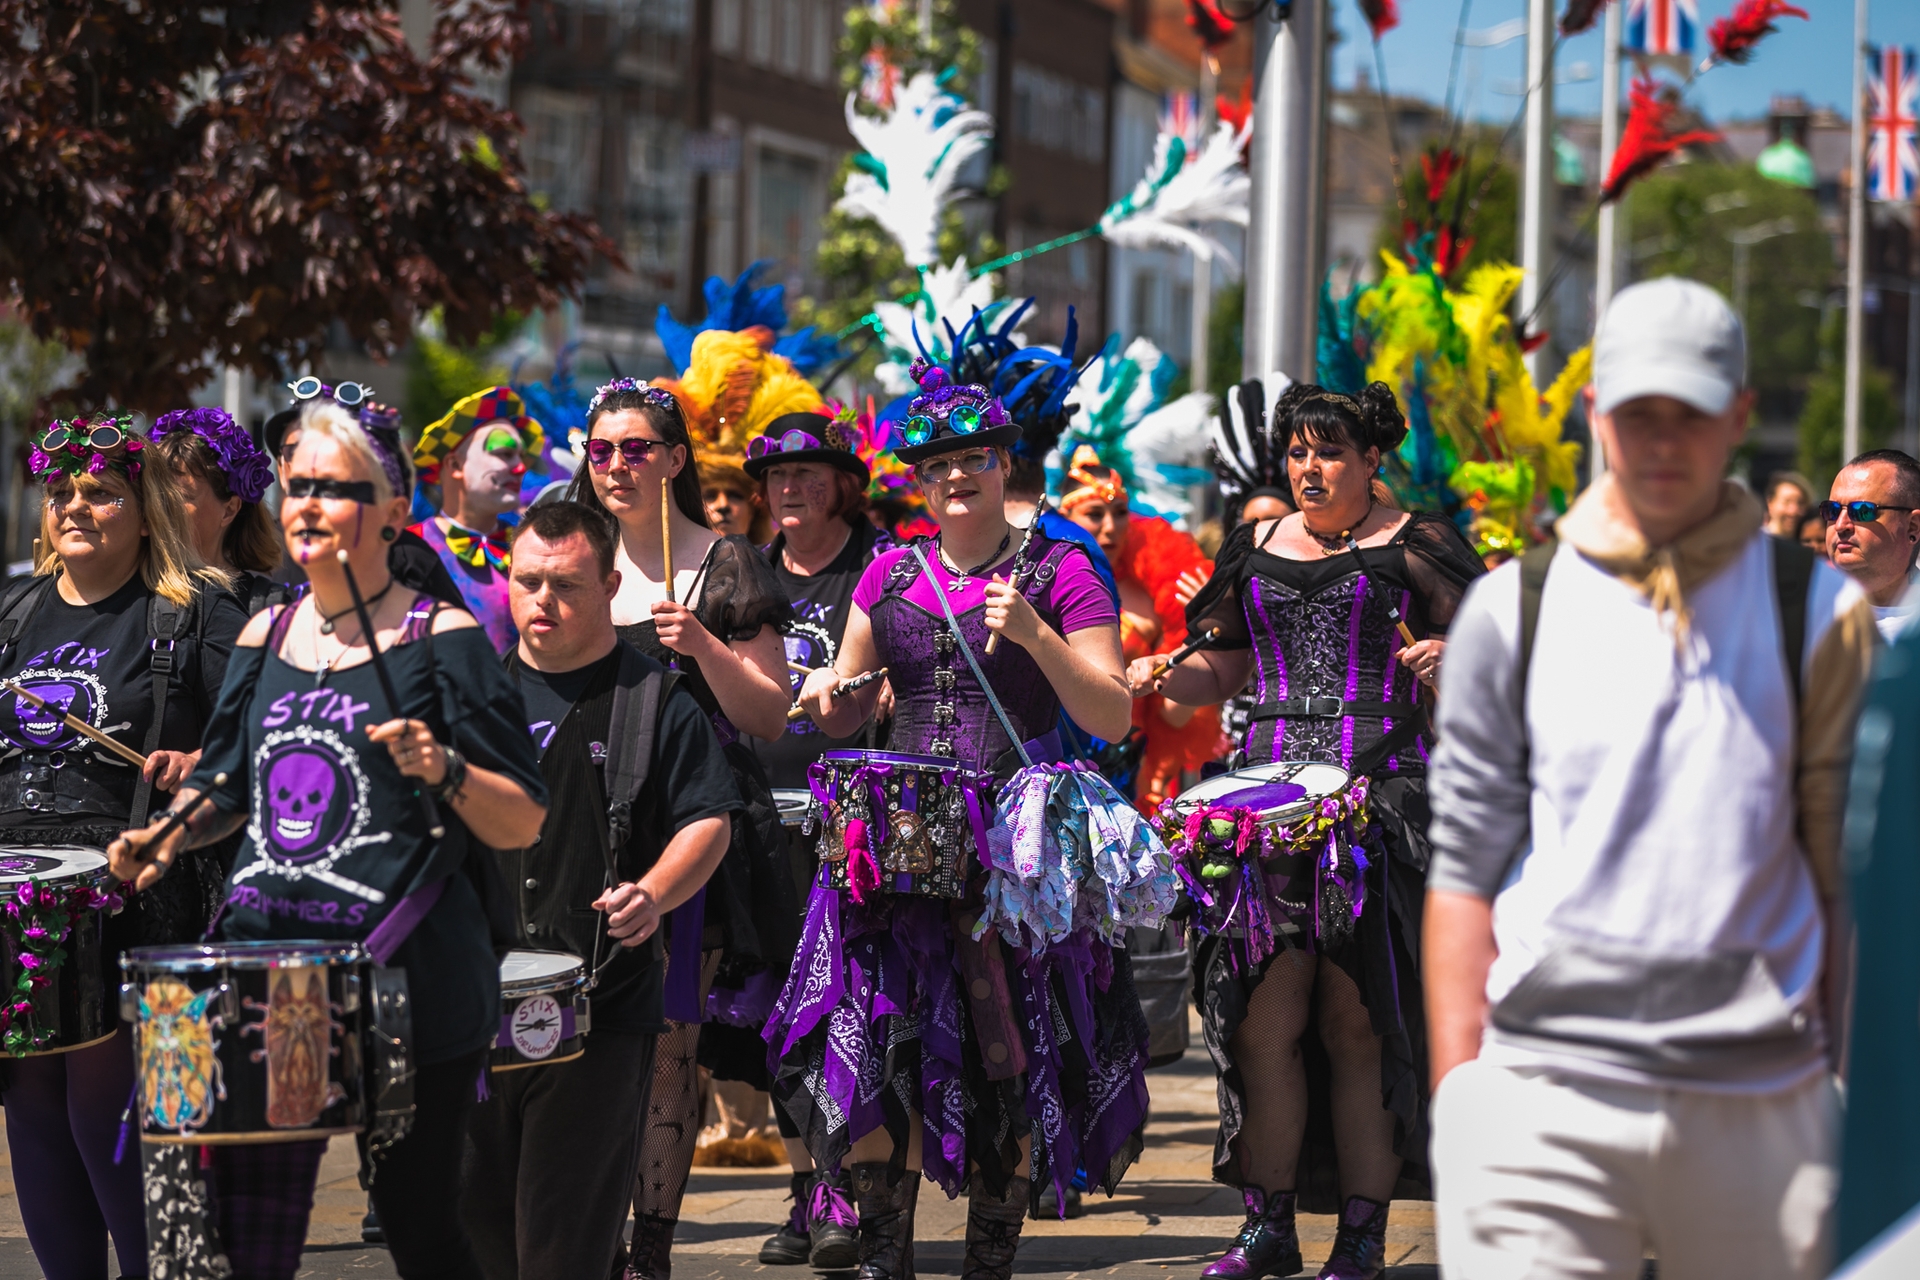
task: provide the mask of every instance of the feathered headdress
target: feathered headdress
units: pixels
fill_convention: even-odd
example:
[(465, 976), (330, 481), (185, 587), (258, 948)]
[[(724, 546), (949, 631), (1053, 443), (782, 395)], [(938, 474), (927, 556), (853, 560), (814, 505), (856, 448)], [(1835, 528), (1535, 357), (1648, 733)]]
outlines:
[(1281, 396), (1294, 382), (1286, 373), (1274, 370), (1266, 379), (1249, 379), (1230, 388), (1222, 413), (1209, 421), (1210, 456), (1225, 502), (1226, 512), (1230, 521), (1254, 490), (1264, 488), (1288, 489), (1284, 456), (1272, 437), (1271, 410)]
[[(1145, 337), (1137, 338), (1122, 351), (1114, 334), (1075, 385), (1067, 403), (1079, 410), (1059, 443), (1058, 455), (1071, 458), (1081, 445), (1090, 446), (1125, 482), (1134, 512), (1165, 517), (1176, 527), (1185, 528), (1191, 514), (1190, 486), (1211, 482), (1208, 466), (1209, 421), (1213, 410), (1213, 396), (1195, 391), (1169, 403), (1166, 396), (1178, 371), (1175, 362)], [(1049, 473), (1060, 469), (1050, 460)]]
[(993, 119), (941, 87), (934, 73), (922, 71), (895, 93), (891, 107), (875, 117), (857, 111), (858, 94), (849, 94), (844, 108), (847, 127), (861, 148), (836, 209), (874, 220), (901, 245), (908, 265), (923, 270), (938, 264), (937, 240), (944, 211), (955, 197), (960, 172), (991, 143)]
[(776, 418), (789, 413), (820, 411), (824, 403), (818, 391), (783, 357), (773, 352), (772, 330), (757, 326), (742, 331), (708, 330), (694, 337), (689, 365), (679, 379), (656, 379), (654, 385), (669, 391), (679, 401), (695, 445), (696, 456), (704, 463), (727, 463), (737, 468), (744, 459), (746, 444)]
[(910, 394), (916, 388), (909, 371), (914, 360), (924, 358), (941, 364), (953, 357), (961, 331), (976, 320), (998, 327), (1003, 337), (1017, 347), (1025, 341), (1017, 328), (1026, 308), (996, 294), (996, 283), (993, 274), (972, 278), (964, 255), (951, 264), (925, 272), (918, 296), (902, 302), (876, 301), (872, 311), (881, 327), (881, 343), (889, 358), (875, 369), (876, 378), (890, 395)]
[(1670, 131), (1672, 120), (1680, 105), (1678, 94), (1673, 88), (1660, 86), (1648, 77), (1635, 78), (1630, 88), (1630, 110), (1608, 176), (1600, 191), (1601, 203), (1616, 201), (1631, 182), (1653, 169), (1665, 158), (1688, 145), (1716, 141), (1722, 136), (1711, 130)]
[(953, 353), (945, 365), (956, 383), (975, 383), (991, 389), (1021, 429), (1021, 439), (1011, 447), (1014, 455), (1041, 465), (1052, 451), (1075, 413), (1068, 396), (1085, 368), (1092, 363), (1076, 364), (1078, 325), (1075, 308), (1069, 305), (1064, 334), (1059, 348), (1025, 344), (1014, 331), (1034, 300), (1029, 297), (995, 328), (984, 313), (978, 314), (953, 336)]
[(1162, 130), (1146, 173), (1129, 194), (1107, 208), (1098, 224), (1098, 232), (1110, 242), (1129, 247), (1169, 246), (1186, 249), (1205, 261), (1220, 261), (1236, 273), (1239, 265), (1225, 244), (1204, 229), (1207, 223), (1228, 222), (1246, 226), (1249, 221), (1250, 178), (1242, 162), (1242, 149), (1251, 131), (1251, 118), (1238, 130), (1223, 121), (1190, 163), (1185, 143), (1178, 135)]
[(1710, 55), (1702, 62), (1702, 71), (1717, 62), (1744, 64), (1751, 59), (1754, 46), (1765, 36), (1778, 31), (1772, 20), (1782, 17), (1810, 18), (1808, 12), (1782, 0), (1740, 0), (1731, 14), (1716, 20), (1709, 31)]
[(731, 283), (719, 276), (710, 276), (703, 285), (707, 316), (695, 326), (678, 322), (664, 303), (659, 307), (655, 327), (667, 356), (678, 373), (685, 374), (691, 362), (694, 339), (701, 333), (714, 330), (738, 331), (761, 326), (774, 334), (773, 353), (785, 358), (803, 373), (810, 373), (836, 357), (839, 344), (829, 335), (818, 335), (813, 325), (782, 336), (789, 319), (784, 304), (784, 285), (755, 286), (769, 265), (765, 260), (754, 262)]

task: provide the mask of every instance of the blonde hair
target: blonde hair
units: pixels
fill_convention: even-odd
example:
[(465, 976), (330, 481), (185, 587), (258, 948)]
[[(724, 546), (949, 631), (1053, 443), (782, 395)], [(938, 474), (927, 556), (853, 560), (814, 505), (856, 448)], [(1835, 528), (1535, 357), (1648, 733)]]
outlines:
[(299, 430), (304, 438), (308, 435), (319, 436), (331, 440), (362, 464), (370, 474), (376, 497), (375, 506), (383, 505), (400, 496), (377, 448), (360, 422), (332, 401), (316, 400), (305, 406), (290, 430)]
[[(130, 475), (117, 463), (101, 474), (83, 472), (58, 478), (42, 487), (49, 498), (56, 484), (70, 484), (77, 493), (94, 493), (106, 491), (105, 475), (118, 475), (134, 499), (136, 515), (148, 525), (139, 556), (139, 573), (147, 589), (185, 609), (191, 602), (196, 585), (225, 590), (231, 585), (226, 574), (205, 564), (193, 546), (182, 500), (164, 466), (147, 465)], [(51, 504), (42, 501), (40, 551), (34, 570), (36, 575), (54, 574), (65, 566), (58, 549)]]
[[(243, 501), (239, 511), (222, 536), (222, 552), (236, 570), (265, 574), (273, 570), (281, 560), (283, 546), (279, 526), (263, 503)], [(149, 445), (148, 458), (159, 457), (180, 476), (197, 475), (207, 481), (216, 498), (223, 502), (234, 496), (219, 460), (206, 440), (193, 430), (178, 430)]]

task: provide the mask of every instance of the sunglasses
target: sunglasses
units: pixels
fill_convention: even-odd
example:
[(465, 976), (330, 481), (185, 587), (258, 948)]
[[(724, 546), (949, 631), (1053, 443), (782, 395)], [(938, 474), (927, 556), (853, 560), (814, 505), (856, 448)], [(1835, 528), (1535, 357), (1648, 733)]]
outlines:
[[(908, 446), (920, 446), (934, 438), (937, 424), (933, 418), (924, 414), (915, 414), (906, 419), (902, 428), (902, 435)], [(961, 405), (951, 410), (945, 421), (955, 434), (970, 435), (980, 430), (983, 425), (983, 418), (980, 409), (971, 405)]]
[(957, 468), (962, 476), (978, 475), (997, 467), (997, 456), (991, 450), (945, 455), (917, 463), (914, 468), (915, 475), (924, 486), (942, 482), (948, 479), (953, 469)]
[(747, 457), (755, 459), (787, 452), (823, 449), (827, 447), (824, 442), (804, 430), (796, 428), (787, 431), (776, 438), (761, 436), (750, 441), (747, 448)]
[(340, 405), (347, 407), (357, 407), (371, 398), (371, 389), (355, 382), (345, 382), (336, 386), (324, 383), (319, 377), (309, 375), (287, 385), (296, 402), (304, 402), (327, 395)]
[(365, 505), (372, 505), (376, 500), (376, 492), (372, 481), (349, 481), (302, 476), (290, 478), (286, 486), (287, 496), (293, 499), (318, 498), (325, 500), (346, 500)]
[(1827, 524), (1836, 523), (1843, 509), (1855, 523), (1870, 523), (1876, 521), (1881, 511), (1913, 511), (1917, 508), (1865, 501), (1856, 501), (1845, 503), (1830, 500), (1819, 504), (1818, 510)]
[(83, 429), (78, 427), (58, 426), (48, 431), (43, 438), (40, 447), (45, 452), (52, 452), (77, 443), (101, 452), (112, 449), (124, 443), (129, 436), (120, 426), (110, 423), (89, 425)]
[(629, 468), (642, 466), (648, 459), (653, 448), (669, 449), (673, 446), (663, 441), (654, 441), (641, 438), (628, 438), (617, 443), (604, 439), (595, 438), (585, 441), (584, 449), (591, 464), (596, 470), (605, 470), (610, 466), (616, 449)]

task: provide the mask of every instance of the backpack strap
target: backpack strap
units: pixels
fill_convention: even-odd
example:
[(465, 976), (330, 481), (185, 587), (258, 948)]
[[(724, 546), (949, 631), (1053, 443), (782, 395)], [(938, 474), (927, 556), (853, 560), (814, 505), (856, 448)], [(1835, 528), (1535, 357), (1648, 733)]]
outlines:
[(16, 580), (0, 590), (0, 631), (0, 656), (4, 654), (15, 642), (54, 585), (57, 575), (51, 573)]
[[(147, 627), (149, 642), (149, 668), (153, 693), (152, 719), (142, 751), (149, 756), (158, 748), (164, 728), (165, 715), (176, 666), (177, 643), (188, 631), (199, 612), (200, 594), (197, 587), (187, 606), (183, 607), (157, 592), (149, 596), (147, 612)], [(153, 789), (152, 778), (143, 775), (137, 785), (129, 817), (130, 827), (144, 827)]]
[(606, 855), (609, 874), (617, 880), (617, 857), (633, 832), (633, 805), (649, 777), (659, 712), (679, 673), (659, 669), (647, 670), (642, 654), (632, 646), (623, 644), (610, 718), (609, 757), (606, 768), (608, 808)]
[(1776, 601), (1780, 616), (1782, 645), (1796, 717), (1801, 700), (1808, 600), (1815, 563), (1815, 554), (1799, 543), (1772, 537), (1771, 546)]
[(1521, 586), (1520, 607), (1521, 612), (1517, 672), (1517, 689), (1524, 714), (1526, 685), (1537, 632), (1542, 598), (1548, 571), (1557, 548), (1557, 540), (1548, 540), (1528, 549), (1520, 559)]

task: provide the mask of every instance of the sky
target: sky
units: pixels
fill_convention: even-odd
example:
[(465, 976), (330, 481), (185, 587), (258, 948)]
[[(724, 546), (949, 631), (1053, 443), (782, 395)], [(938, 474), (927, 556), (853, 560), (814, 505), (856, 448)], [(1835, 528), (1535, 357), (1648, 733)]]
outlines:
[[(1815, 106), (1830, 106), (1845, 113), (1851, 85), (1850, 48), (1854, 21), (1854, 0), (1797, 0), (1811, 20), (1780, 19), (1777, 33), (1762, 40), (1748, 66), (1720, 65), (1695, 80), (1687, 95), (1691, 104), (1712, 120), (1763, 117), (1774, 93), (1799, 93)], [(1380, 41), (1390, 90), (1440, 101), (1447, 91), (1451, 47), (1463, 0), (1399, 0), (1401, 23)], [(1464, 93), (1468, 115), (1505, 123), (1519, 110), (1525, 67), (1524, 37), (1495, 48), (1463, 49), (1456, 103)], [(1557, 112), (1567, 115), (1597, 115), (1600, 101), (1601, 23), (1590, 31), (1564, 41), (1558, 54)], [(1356, 0), (1333, 0), (1335, 25), (1342, 37), (1333, 57), (1336, 85), (1351, 88), (1361, 62), (1373, 76), (1374, 52)], [(1920, 46), (1920, 0), (1871, 0), (1870, 39), (1875, 43)], [(1525, 15), (1525, 0), (1464, 0), (1470, 7), (1466, 25), (1469, 32), (1486, 32)], [(1735, 0), (1696, 0), (1701, 25), (1695, 48), (1705, 50), (1705, 29), (1733, 8)]]

